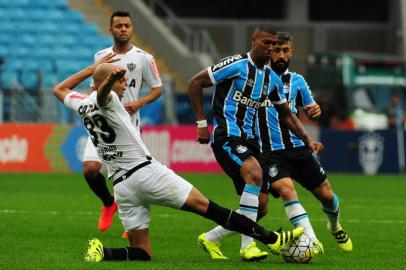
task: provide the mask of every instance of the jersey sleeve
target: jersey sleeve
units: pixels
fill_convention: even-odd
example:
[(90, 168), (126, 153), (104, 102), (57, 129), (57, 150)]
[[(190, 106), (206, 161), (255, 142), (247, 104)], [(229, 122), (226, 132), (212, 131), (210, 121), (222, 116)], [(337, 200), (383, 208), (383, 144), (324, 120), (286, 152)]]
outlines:
[(272, 70), (270, 74), (271, 80), (271, 85), (272, 87), (270, 91), (269, 98), (271, 100), (272, 104), (277, 105), (287, 102), (286, 97), (283, 90), (283, 85), (281, 80)]
[(307, 106), (314, 103), (316, 102), (314, 101), (312, 93), (307, 83), (303, 77), (302, 76), (298, 76), (299, 80), (299, 83), (298, 83), (301, 99), (299, 103), (296, 103), (303, 107)]
[(237, 76), (241, 73), (242, 63), (241, 59), (243, 59), (244, 58), (240, 55), (236, 55), (234, 56), (228, 57), (222, 60), (218, 63), (207, 68), (209, 76), (213, 85), (217, 84), (221, 82), (226, 79)]
[(157, 65), (155, 60), (153, 56), (149, 54), (148, 53), (145, 59), (146, 62), (143, 69), (143, 80), (152, 88), (154, 88), (162, 86), (162, 83)]
[(72, 91), (72, 92), (65, 96), (64, 103), (66, 106), (73, 110), (77, 111), (80, 105), (81, 101), (87, 97), (87, 96), (75, 91)]
[(110, 92), (112, 98), (111, 98), (109, 102), (102, 106), (100, 106), (97, 102), (97, 92), (93, 92), (96, 93), (94, 98), (97, 105), (101, 108), (108, 109), (113, 109), (114, 111), (114, 107), (116, 104), (120, 104), (122, 107), (120, 99), (117, 94), (113, 91)]

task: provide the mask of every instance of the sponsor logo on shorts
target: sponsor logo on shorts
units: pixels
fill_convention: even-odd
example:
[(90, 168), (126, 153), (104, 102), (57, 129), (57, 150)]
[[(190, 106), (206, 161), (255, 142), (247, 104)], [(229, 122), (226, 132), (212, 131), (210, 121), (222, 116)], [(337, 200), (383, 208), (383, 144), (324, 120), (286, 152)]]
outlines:
[(247, 147), (246, 147), (242, 145), (238, 145), (236, 148), (236, 151), (241, 154), (247, 151), (248, 150)]
[(274, 176), (278, 175), (278, 170), (276, 166), (277, 165), (272, 165), (269, 169), (269, 175), (272, 177), (276, 177)]

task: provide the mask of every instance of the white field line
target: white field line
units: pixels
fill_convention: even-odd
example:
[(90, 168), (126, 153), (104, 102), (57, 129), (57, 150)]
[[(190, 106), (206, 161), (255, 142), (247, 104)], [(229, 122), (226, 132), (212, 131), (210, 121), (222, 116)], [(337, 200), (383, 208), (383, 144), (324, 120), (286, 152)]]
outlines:
[[(33, 214), (56, 215), (66, 215), (89, 216), (97, 216), (101, 213), (97, 212), (85, 211), (32, 211), (24, 210), (4, 209), (0, 209), (0, 214)], [(400, 220), (402, 219), (397, 220), (381, 219), (368, 219), (368, 223), (385, 224), (406, 224), (406, 220)], [(159, 214), (155, 216), (163, 218), (176, 218), (179, 216), (175, 214)], [(358, 219), (345, 219), (345, 223), (362, 223), (365, 221)], [(311, 218), (311, 222), (325, 222), (325, 218)], [(284, 220), (284, 218), (278, 217), (270, 217), (274, 220)]]

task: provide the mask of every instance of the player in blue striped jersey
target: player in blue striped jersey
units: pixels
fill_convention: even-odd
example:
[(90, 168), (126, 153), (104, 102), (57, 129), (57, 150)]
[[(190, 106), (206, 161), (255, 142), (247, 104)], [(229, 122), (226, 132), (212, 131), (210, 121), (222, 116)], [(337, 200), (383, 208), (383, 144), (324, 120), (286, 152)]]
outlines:
[[(294, 179), (311, 192), (321, 203), (328, 220), (329, 231), (333, 234), (342, 250), (347, 251), (352, 251), (352, 242), (348, 235), (342, 228), (339, 222), (339, 201), (337, 196), (333, 191), (325, 173), (313, 151), (307, 147), (303, 141), (290, 131), (281, 119), (280, 113), (271, 106), (258, 109), (258, 123), (261, 146), (264, 158), (264, 180), (269, 179), (271, 193), (276, 197), (282, 197), (288, 219), (296, 226), (301, 226), (305, 228), (305, 234), (313, 241), (315, 254), (323, 253), (324, 249), (321, 243), (317, 238), (311, 225), (307, 214), (300, 202), (292, 181)], [(272, 52), (271, 63), (272, 69), (280, 76), (283, 83), (283, 88), (290, 107), (293, 113), (298, 114), (298, 108), (303, 108), (309, 119), (316, 119), (321, 113), (320, 108), (314, 100), (308, 85), (301, 75), (288, 70), (290, 60), (293, 54), (292, 39), (288, 33), (279, 32), (277, 42)]]
[[(237, 193), (241, 196), (239, 212), (253, 220), (265, 214), (267, 205), (268, 189), (262, 180), (263, 176), (261, 166), (262, 158), (255, 129), (256, 114), (259, 107), (274, 105), (289, 127), (293, 130), (312, 148), (314, 144), (300, 122), (290, 110), (285, 99), (280, 78), (266, 65), (269, 61), (273, 43), (277, 40), (276, 32), (272, 28), (260, 26), (255, 28), (251, 41), (251, 48), (250, 52), (227, 57), (218, 63), (199, 72), (189, 81), (189, 93), (197, 121), (197, 142), (202, 143), (210, 143), (217, 161), (226, 173), (233, 180)], [(198, 236), (199, 245), (209, 252), (213, 259), (226, 259), (216, 244), (222, 237), (232, 233), (221, 227), (217, 227), (211, 231)], [(243, 236), (240, 253), (242, 260), (249, 261), (265, 259), (268, 253), (259, 250), (251, 238)], [(214, 115), (213, 123), (214, 129), (211, 138), (203, 108), (203, 88), (216, 85), (212, 103)]]

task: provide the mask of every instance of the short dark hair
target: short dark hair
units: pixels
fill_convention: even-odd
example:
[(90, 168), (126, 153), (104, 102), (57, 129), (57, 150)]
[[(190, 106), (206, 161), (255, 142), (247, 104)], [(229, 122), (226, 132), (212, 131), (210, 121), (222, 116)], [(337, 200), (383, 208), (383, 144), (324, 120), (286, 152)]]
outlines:
[(293, 41), (293, 37), (287, 32), (282, 32), (278, 31), (277, 34), (278, 38), (277, 40), (277, 44), (281, 45), (287, 42), (291, 42)]
[(114, 11), (111, 16), (110, 19), (110, 26), (112, 26), (114, 16), (115, 17), (129, 17), (131, 20), (131, 16), (129, 12), (125, 11)]
[(273, 26), (269, 24), (264, 24), (256, 26), (254, 30), (254, 34), (256, 34), (258, 32), (264, 32), (274, 35), (278, 34), (277, 33), (277, 32)]

